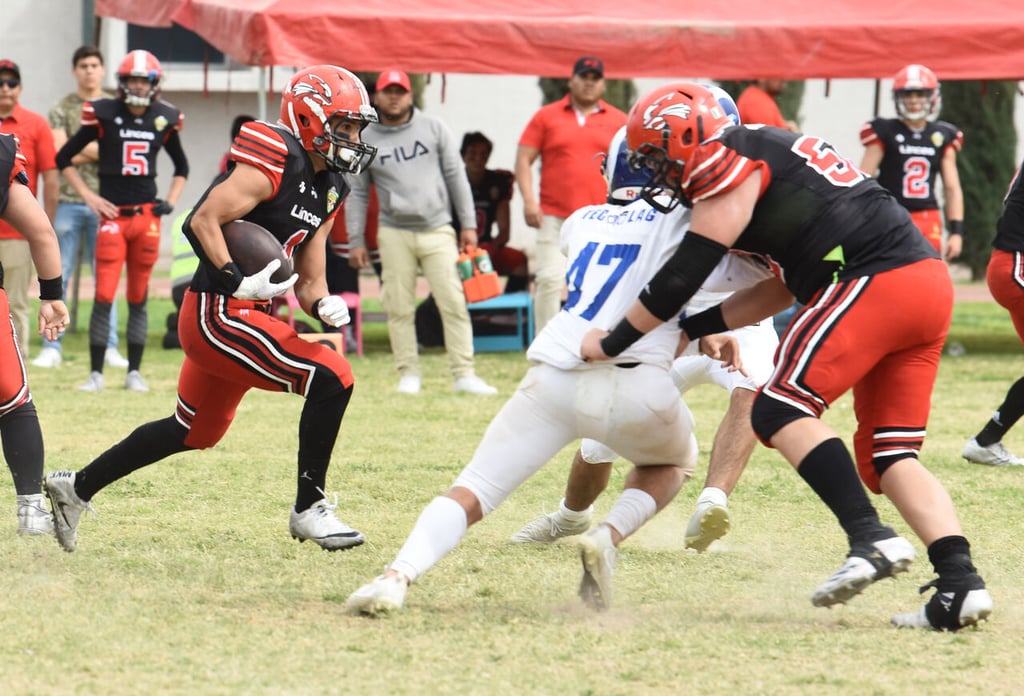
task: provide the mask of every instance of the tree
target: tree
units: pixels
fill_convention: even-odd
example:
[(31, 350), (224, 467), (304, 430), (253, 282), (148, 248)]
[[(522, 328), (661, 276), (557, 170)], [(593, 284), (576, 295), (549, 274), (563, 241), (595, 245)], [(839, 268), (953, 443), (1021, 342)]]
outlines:
[(996, 223), (1002, 208), (1002, 201), (1015, 168), (1016, 134), (1014, 126), (1014, 102), (1016, 87), (1013, 81), (949, 81), (942, 84), (943, 105), (940, 118), (956, 125), (964, 134), (964, 147), (958, 155), (958, 168), (964, 196), (964, 228), (966, 235), (961, 261), (969, 265), (974, 280), (983, 279), (990, 254)]

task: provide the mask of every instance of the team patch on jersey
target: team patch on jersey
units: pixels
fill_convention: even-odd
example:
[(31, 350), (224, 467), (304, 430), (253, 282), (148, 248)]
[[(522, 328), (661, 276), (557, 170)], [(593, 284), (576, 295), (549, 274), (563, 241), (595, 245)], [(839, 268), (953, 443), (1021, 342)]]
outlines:
[(931, 140), (934, 146), (937, 148), (941, 147), (945, 141), (944, 135), (941, 132), (937, 131), (931, 134)]
[(328, 215), (334, 210), (338, 203), (340, 195), (335, 186), (331, 186), (327, 193), (327, 197), (326, 210)]
[(164, 116), (160, 115), (154, 119), (154, 127), (157, 132), (161, 132), (166, 129), (168, 124), (168, 120)]

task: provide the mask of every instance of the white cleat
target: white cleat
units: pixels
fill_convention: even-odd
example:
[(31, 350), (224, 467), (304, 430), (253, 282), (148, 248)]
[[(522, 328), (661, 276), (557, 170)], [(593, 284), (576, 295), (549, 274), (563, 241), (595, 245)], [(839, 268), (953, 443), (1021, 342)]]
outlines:
[(59, 366), (62, 362), (62, 356), (60, 350), (52, 347), (43, 347), (38, 356), (32, 361), (32, 365), (41, 368), (51, 368)]
[(405, 596), (409, 585), (401, 575), (395, 575), (391, 576), (381, 575), (369, 583), (364, 585), (350, 595), (345, 604), (345, 608), (348, 613), (376, 617), (384, 615), (400, 610), (403, 605)]
[(417, 375), (403, 375), (400, 379), (397, 389), (397, 392), (403, 394), (419, 394), (421, 390), (421, 378)]
[(816, 590), (812, 597), (812, 605), (822, 607), (826, 607), (847, 602), (877, 580), (906, 571), (917, 554), (908, 540), (899, 535), (853, 548), (842, 566)]
[(54, 531), (51, 513), (46, 509), (45, 496), (41, 493), (36, 494), (16, 495), (16, 501), (17, 505), (18, 535), (30, 536), (53, 535)]
[(328, 551), (344, 550), (363, 544), (366, 537), (360, 532), (343, 523), (334, 513), (338, 505), (329, 503), (325, 497), (303, 512), (297, 512), (292, 508), (289, 525), (291, 535), (301, 543), (308, 539), (313, 541)]
[(961, 453), (963, 458), (968, 461), (974, 463), (995, 466), (1024, 466), (1024, 459), (1019, 458), (1010, 453), (1000, 441), (987, 446), (981, 446), (973, 436), (964, 446)]
[(150, 390), (149, 386), (137, 370), (132, 370), (127, 373), (125, 381), (125, 388), (130, 391), (143, 393), (151, 391)]
[(617, 551), (612, 541), (610, 526), (601, 525), (581, 537), (578, 543), (583, 570), (579, 590), (579, 596), (588, 607), (599, 611), (605, 610), (611, 605), (612, 591), (612, 582)]
[(698, 501), (697, 508), (688, 523), (685, 534), (685, 547), (694, 549), (699, 553), (703, 553), (713, 542), (727, 534), (731, 527), (730, 515), (727, 507), (710, 501)]
[(95, 512), (90, 503), (81, 499), (75, 491), (74, 484), (76, 476), (76, 472), (63, 470), (52, 472), (44, 477), (44, 489), (51, 503), (53, 529), (58, 542), (63, 549), (69, 553), (75, 551), (77, 546), (77, 529), (82, 513), (86, 511)]
[(593, 505), (586, 510), (580, 513), (580, 519), (575, 521), (568, 520), (558, 511), (544, 515), (526, 524), (509, 539), (514, 543), (535, 543), (550, 544), (560, 538), (582, 534), (589, 529), (592, 521)]
[(936, 579), (921, 588), (922, 593), (934, 587), (937, 591), (919, 611), (892, 616), (891, 623), (898, 628), (920, 628), (940, 631), (945, 630), (956, 631), (963, 627), (976, 625), (990, 616), (993, 608), (993, 601), (982, 579), (974, 572), (954, 581)]

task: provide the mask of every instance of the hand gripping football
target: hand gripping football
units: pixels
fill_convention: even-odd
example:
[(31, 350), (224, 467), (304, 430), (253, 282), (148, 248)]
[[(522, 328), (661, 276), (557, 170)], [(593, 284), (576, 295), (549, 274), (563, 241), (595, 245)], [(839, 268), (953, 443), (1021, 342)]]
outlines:
[(250, 276), (264, 269), (273, 259), (281, 260), (281, 265), (271, 276), (272, 282), (281, 282), (289, 278), (293, 272), (292, 260), (287, 256), (281, 244), (268, 230), (257, 224), (242, 220), (237, 220), (223, 225), (222, 230), (228, 250), (233, 260), (245, 276)]

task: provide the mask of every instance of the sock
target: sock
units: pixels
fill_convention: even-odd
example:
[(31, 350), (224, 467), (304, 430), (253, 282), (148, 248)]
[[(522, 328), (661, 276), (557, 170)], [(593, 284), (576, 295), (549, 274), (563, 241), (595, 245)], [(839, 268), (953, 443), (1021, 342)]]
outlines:
[(831, 438), (824, 441), (806, 455), (796, 470), (835, 515), (853, 545), (853, 541), (874, 541), (892, 535), (881, 524), (877, 512), (869, 500), (856, 471), (852, 458), (840, 438)]
[(407, 577), (411, 583), (428, 570), (452, 550), (462, 539), (468, 528), (466, 515), (461, 505), (452, 499), (445, 496), (438, 496), (432, 500), (420, 515), (413, 529), (390, 568)]
[(635, 488), (626, 488), (615, 503), (604, 522), (619, 532), (624, 540), (646, 523), (657, 511), (657, 504), (653, 497), (645, 491)]
[(965, 574), (976, 573), (976, 569), (972, 562), (970, 552), (970, 544), (966, 538), (958, 535), (939, 538), (930, 544), (928, 548), (928, 555), (935, 571), (940, 577), (952, 575), (956, 576)]
[(0, 417), (0, 437), (4, 456), (11, 474), (17, 495), (37, 494), (41, 492), (41, 481), (43, 476), (44, 446), (36, 410), (31, 400)]
[(701, 492), (697, 500), (698, 505), (705, 502), (722, 507), (727, 507), (728, 494), (722, 489), (715, 487), (705, 487)]
[(984, 448), (1001, 441), (1006, 432), (1024, 415), (1024, 378), (1021, 378), (1010, 387), (1003, 403), (976, 437), (978, 444)]
[(565, 498), (562, 498), (560, 502), (558, 513), (559, 517), (567, 521), (576, 522), (589, 518), (593, 510), (593, 505), (584, 510), (576, 511), (566, 507)]

